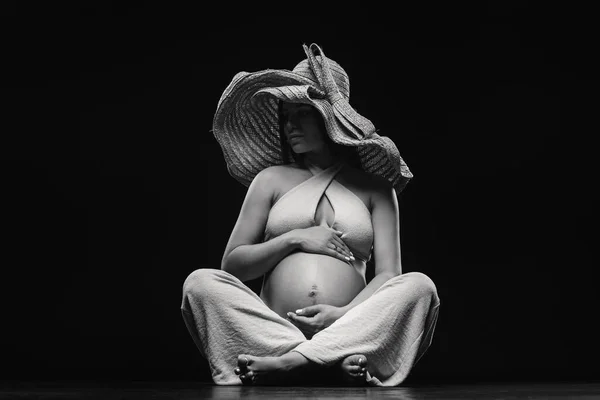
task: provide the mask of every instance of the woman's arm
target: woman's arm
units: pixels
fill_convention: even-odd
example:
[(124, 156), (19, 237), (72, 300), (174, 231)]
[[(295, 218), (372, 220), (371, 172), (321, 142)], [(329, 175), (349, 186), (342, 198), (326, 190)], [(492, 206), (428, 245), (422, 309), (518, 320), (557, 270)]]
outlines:
[(386, 181), (375, 190), (372, 199), (372, 221), (374, 232), (375, 275), (366, 287), (347, 305), (342, 308), (344, 313), (367, 299), (389, 279), (402, 273), (400, 242), (399, 217), (399, 210), (397, 198), (393, 186)]
[(231, 234), (221, 262), (221, 269), (232, 274), (242, 281), (252, 280), (263, 275), (288, 254), (300, 246), (292, 231), (281, 235), (261, 244), (274, 193), (272, 182), (280, 172), (276, 167), (270, 167), (258, 173), (249, 187), (237, 221)]
[(263, 243), (240, 245), (231, 250), (223, 259), (221, 269), (230, 273), (235, 276), (243, 282), (257, 278), (263, 275), (277, 264), (292, 251), (298, 248), (298, 241), (294, 238), (292, 230), (268, 241)]
[[(296, 250), (327, 255), (346, 261), (350, 260), (352, 256), (349, 249), (340, 237), (342, 233), (331, 228), (322, 226), (294, 229), (266, 242), (262, 242), (268, 215), (272, 206), (274, 195), (273, 182), (281, 178), (281, 170), (276, 167), (270, 167), (260, 172), (254, 179), (250, 185), (239, 216), (226, 247), (221, 264), (221, 269), (232, 274), (242, 281), (252, 280), (261, 276), (270, 270), (291, 252)], [(335, 244), (337, 249), (331, 248), (331, 244)]]

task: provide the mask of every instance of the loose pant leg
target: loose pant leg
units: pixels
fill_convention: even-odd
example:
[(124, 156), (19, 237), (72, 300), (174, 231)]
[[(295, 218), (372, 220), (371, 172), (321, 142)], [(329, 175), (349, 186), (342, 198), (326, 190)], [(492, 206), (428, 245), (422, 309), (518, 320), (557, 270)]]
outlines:
[(221, 270), (207, 268), (194, 271), (186, 279), (183, 286), (183, 296), (181, 308), (184, 321), (195, 343), (203, 357), (209, 362), (213, 381), (220, 385), (238, 385), (242, 382), (233, 370), (237, 365), (237, 356), (244, 353), (259, 356), (280, 356), (292, 350), (306, 339), (300, 330), (289, 321), (281, 317), (273, 311), (249, 288), (233, 275)]
[(387, 281), (369, 298), (350, 310), (342, 317), (330, 326), (312, 337), (311, 341), (303, 341), (293, 350), (302, 354), (309, 360), (322, 365), (331, 365), (342, 360), (349, 355), (362, 354), (366, 356), (368, 361), (368, 372), (367, 379), (370, 384), (378, 386), (396, 386), (403, 382), (413, 366), (430, 346), (437, 319), (440, 301), (434, 284), (430, 278), (420, 272), (412, 272), (397, 276)]

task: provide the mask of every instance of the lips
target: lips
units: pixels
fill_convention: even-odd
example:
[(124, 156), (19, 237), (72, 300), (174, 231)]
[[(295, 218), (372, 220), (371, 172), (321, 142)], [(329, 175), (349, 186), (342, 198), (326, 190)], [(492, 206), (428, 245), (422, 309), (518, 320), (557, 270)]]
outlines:
[(302, 138), (302, 135), (298, 134), (292, 134), (288, 136), (288, 138), (289, 140)]

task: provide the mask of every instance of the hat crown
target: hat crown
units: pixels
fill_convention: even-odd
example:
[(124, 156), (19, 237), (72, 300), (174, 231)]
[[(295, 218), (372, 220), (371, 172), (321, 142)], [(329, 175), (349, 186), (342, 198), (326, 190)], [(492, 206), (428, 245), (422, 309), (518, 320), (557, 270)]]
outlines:
[[(335, 61), (327, 57), (325, 57), (329, 65), (335, 83), (340, 93), (345, 100), (349, 101), (350, 90), (349, 77), (345, 70)], [(306, 78), (314, 82), (317, 87), (319, 86), (319, 80), (315, 72), (311, 67), (308, 59), (304, 59), (294, 67), (293, 72)], [(316, 58), (318, 62), (322, 65), (321, 55), (317, 55)]]

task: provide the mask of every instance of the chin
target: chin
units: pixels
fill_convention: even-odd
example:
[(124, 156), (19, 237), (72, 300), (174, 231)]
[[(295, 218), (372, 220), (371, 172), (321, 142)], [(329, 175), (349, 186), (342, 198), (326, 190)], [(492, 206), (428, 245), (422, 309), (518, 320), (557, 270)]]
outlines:
[(292, 149), (294, 153), (298, 154), (302, 154), (308, 152), (310, 149), (306, 146), (302, 144), (298, 144), (290, 147)]

